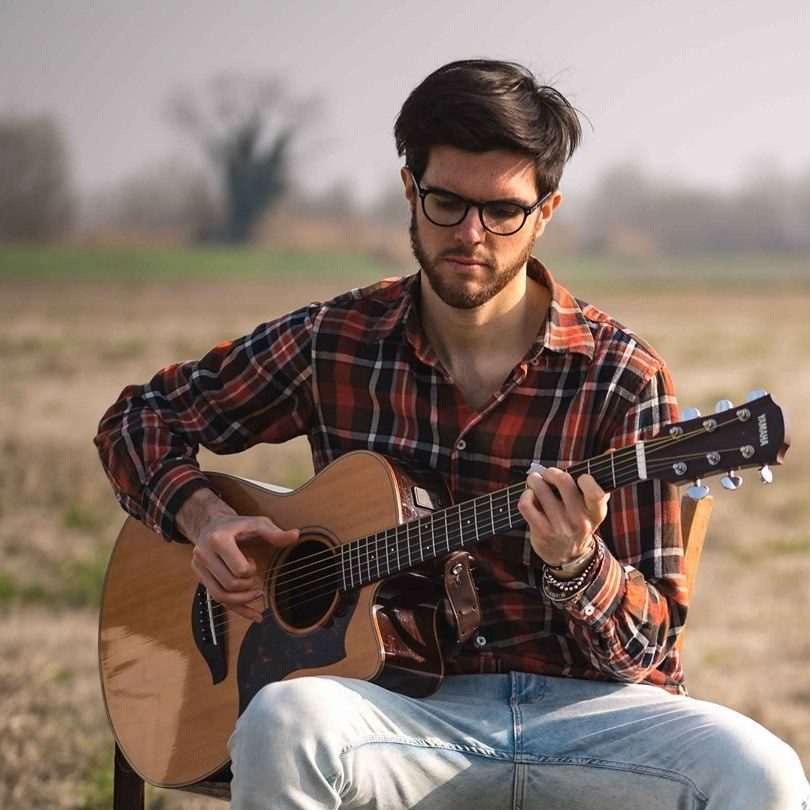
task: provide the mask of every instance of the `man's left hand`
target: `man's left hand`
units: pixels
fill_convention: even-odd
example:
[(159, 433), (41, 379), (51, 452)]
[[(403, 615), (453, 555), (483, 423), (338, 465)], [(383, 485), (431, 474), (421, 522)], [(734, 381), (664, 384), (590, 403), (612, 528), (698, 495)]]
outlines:
[(583, 475), (575, 481), (571, 475), (557, 468), (551, 468), (543, 473), (533, 472), (527, 477), (526, 488), (518, 503), (518, 509), (529, 525), (532, 546), (536, 554), (547, 563), (554, 565), (565, 563), (585, 553), (596, 530), (606, 517), (609, 497), (591, 475)]

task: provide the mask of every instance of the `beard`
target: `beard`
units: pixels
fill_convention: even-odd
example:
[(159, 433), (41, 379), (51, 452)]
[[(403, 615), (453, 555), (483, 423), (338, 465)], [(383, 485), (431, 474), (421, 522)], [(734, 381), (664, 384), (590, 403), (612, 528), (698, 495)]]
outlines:
[[(496, 296), (511, 282), (516, 278), (532, 254), (535, 238), (529, 239), (513, 263), (499, 270), (492, 260), (469, 253), (458, 247), (441, 253), (433, 260), (427, 254), (421, 242), (418, 230), (415, 211), (412, 211), (409, 232), (412, 252), (432, 288), (444, 303), (456, 309), (473, 309), (481, 306)], [(446, 256), (473, 260), (483, 265), (487, 273), (487, 278), (478, 289), (473, 290), (454, 285), (450, 279), (442, 275), (437, 268), (438, 261)]]

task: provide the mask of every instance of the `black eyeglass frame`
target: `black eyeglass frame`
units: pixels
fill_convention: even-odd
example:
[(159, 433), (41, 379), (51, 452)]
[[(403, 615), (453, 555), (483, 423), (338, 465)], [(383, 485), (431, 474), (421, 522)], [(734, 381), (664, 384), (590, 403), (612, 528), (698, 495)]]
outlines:
[[(521, 230), (529, 216), (541, 206), (551, 195), (554, 191), (549, 191), (532, 205), (527, 206), (512, 200), (499, 200), (479, 201), (469, 200), (453, 192), (438, 188), (422, 189), (412, 169), (407, 167), (410, 173), (417, 193), (420, 198), (422, 210), (425, 216), (431, 223), (440, 227), (455, 227), (465, 220), (471, 207), (477, 208), (482, 226), (487, 232), (500, 236), (510, 236)], [(425, 199), (431, 193), (439, 193), (457, 199), (465, 205), (462, 216), (454, 223), (439, 223), (432, 219), (426, 210)], [(504, 233), (492, 230), (484, 220), (484, 206), (503, 204), (513, 205), (521, 210), (525, 216), (518, 227), (511, 231)]]

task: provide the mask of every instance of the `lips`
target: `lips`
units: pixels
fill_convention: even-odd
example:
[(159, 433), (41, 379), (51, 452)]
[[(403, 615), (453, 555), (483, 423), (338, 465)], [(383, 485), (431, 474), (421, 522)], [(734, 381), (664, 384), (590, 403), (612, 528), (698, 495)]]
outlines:
[(486, 261), (468, 257), (445, 256), (444, 259), (449, 262), (459, 266), (472, 268), (488, 266)]

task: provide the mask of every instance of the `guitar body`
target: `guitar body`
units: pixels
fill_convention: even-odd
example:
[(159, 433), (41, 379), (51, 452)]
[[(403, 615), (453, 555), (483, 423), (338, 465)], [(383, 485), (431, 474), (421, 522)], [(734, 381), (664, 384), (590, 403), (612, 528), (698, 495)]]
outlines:
[[(208, 476), (219, 493), (240, 515), (267, 515), (282, 528), (301, 528), (299, 541), (283, 550), (257, 540), (241, 545), (264, 577), (264, 621), (259, 625), (209, 604), (190, 565), (192, 545), (165, 542), (132, 517), (125, 522), (114, 548), (105, 579), (100, 615), (99, 648), (101, 683), (107, 712), (116, 740), (133, 768), (149, 783), (166, 787), (188, 787), (224, 769), (229, 762), (226, 744), (237, 719), (255, 693), (267, 683), (303, 676), (330, 675), (364, 679), (412, 696), (425, 696), (436, 690), (444, 674), (438, 635), (439, 593), (433, 579), (414, 572), (399, 574), (345, 593), (327, 584), (300, 605), (283, 595), (283, 566), (296, 559), (334, 560), (342, 544), (429, 514), (431, 510), (415, 504), (414, 490), (431, 493), (432, 508), (450, 505), (446, 487), (437, 475), (410, 472), (376, 454), (362, 451), (346, 454), (294, 492), (279, 493), (257, 483), (215, 473)], [(317, 565), (306, 575), (319, 582)]]

